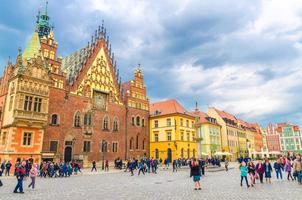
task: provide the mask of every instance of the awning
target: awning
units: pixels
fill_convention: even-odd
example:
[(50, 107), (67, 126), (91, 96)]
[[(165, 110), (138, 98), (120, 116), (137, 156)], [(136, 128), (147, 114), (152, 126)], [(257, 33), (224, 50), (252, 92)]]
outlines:
[(42, 158), (53, 158), (55, 154), (56, 153), (42, 153)]

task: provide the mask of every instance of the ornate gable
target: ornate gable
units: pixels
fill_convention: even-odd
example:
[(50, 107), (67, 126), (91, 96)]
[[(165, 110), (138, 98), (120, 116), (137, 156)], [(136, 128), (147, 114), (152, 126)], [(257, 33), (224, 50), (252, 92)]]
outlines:
[(118, 104), (122, 104), (121, 93), (120, 95), (121, 87), (121, 80), (119, 77), (119, 72), (116, 68), (116, 63), (114, 59), (114, 55), (111, 51), (111, 47), (108, 36), (106, 38), (106, 30), (103, 26), (98, 28), (95, 32), (95, 37), (92, 36), (91, 42), (85, 47), (64, 58), (62, 61), (62, 70), (66, 73), (68, 77), (68, 81), (71, 86), (70, 89), (71, 93), (73, 93), (82, 96), (90, 97), (95, 99), (95, 92), (101, 93), (107, 97), (103, 99), (105, 99)]
[(120, 99), (119, 98), (119, 89), (115, 83), (115, 74), (112, 74), (112, 70), (109, 68), (111, 67), (108, 62), (105, 53), (104, 48), (101, 48), (81, 81), (76, 91), (76, 94), (91, 97), (92, 93), (93, 95), (93, 90), (99, 91), (101, 92), (108, 93), (113, 102), (120, 103), (121, 103)]
[(27, 62), (26, 66), (24, 67), (26, 68), (23, 75), (33, 78), (34, 78), (46, 81), (51, 81), (51, 79), (49, 75), (49, 71), (47, 67), (46, 69), (46, 65), (42, 59), (43, 58), (39, 56), (36, 58), (34, 58)]

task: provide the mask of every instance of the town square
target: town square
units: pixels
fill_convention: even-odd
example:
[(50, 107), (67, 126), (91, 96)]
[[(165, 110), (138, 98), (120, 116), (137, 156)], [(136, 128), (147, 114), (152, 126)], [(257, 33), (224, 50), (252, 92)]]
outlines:
[(0, 20), (0, 199), (186, 199), (302, 199), (302, 137), (301, 133), (302, 113), (301, 93), (302, 81), (301, 20), (302, 3), (298, 1), (267, 0), (245, 1), (226, 0), (218, 1), (174, 1), (124, 0), (111, 1), (105, 0), (72, 1), (44, 0), (12, 1), (4, 0), (1, 7)]

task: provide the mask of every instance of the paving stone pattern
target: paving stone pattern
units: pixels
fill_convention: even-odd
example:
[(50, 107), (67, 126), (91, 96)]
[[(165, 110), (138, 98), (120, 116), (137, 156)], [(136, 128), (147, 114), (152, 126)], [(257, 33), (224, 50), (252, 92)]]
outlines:
[(202, 191), (195, 191), (193, 188), (193, 182), (189, 175), (188, 169), (182, 169), (175, 174), (170, 170), (161, 170), (156, 174), (150, 174), (137, 176), (137, 171), (134, 177), (129, 175), (131, 174), (122, 172), (100, 173), (95, 174), (86, 172), (83, 175), (73, 176), (69, 178), (37, 178), (36, 189), (33, 190), (26, 187), (29, 182), (29, 178), (25, 182), (25, 194), (12, 194), (16, 181), (14, 177), (6, 178), (2, 178), (4, 186), (0, 188), (0, 199), (3, 200), (27, 199), (34, 200), (62, 199), (66, 200), (73, 199), (71, 200), (118, 199), (154, 199), (158, 200), (181, 199), (216, 199), (237, 200), (241, 199), (266, 200), (282, 200), (286, 199), (297, 200), (302, 200), (302, 186), (288, 180), (279, 181), (273, 178), (272, 184), (258, 184), (253, 188), (240, 187), (240, 182), (239, 170), (236, 168), (228, 172), (222, 171), (213, 173), (209, 173), (201, 179)]

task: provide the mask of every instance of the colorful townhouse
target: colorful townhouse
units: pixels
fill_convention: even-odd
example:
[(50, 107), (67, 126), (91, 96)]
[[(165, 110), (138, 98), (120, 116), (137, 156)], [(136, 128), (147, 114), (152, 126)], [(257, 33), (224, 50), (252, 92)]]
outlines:
[(279, 134), (280, 138), (279, 136), (281, 146), (281, 150), (284, 154), (288, 154), (291, 155), (294, 153), (302, 153), (302, 149), (301, 136), (299, 126), (285, 123), (279, 123), (278, 125), (277, 123), (275, 130), (277, 134)]
[[(224, 152), (228, 152), (233, 154), (232, 157), (233, 160), (239, 157), (240, 155), (240, 151), (244, 151), (244, 147), (246, 147), (246, 144), (245, 144), (243, 139), (238, 139), (238, 137), (242, 138), (245, 137), (244, 133), (242, 129), (238, 127), (238, 121), (236, 117), (235, 116), (224, 111), (221, 111), (213, 107), (210, 107), (207, 114), (211, 117), (216, 119), (218, 124), (221, 125), (221, 136), (222, 140), (221, 145), (221, 150)], [(242, 148), (243, 149), (239, 150), (239, 142), (243, 142), (241, 146)]]
[(175, 159), (182, 158), (189, 158), (198, 156), (197, 151), (197, 140), (195, 128), (195, 116), (186, 111), (184, 107), (180, 103), (173, 99), (164, 101), (152, 103), (150, 105), (150, 116), (149, 120), (150, 134), (150, 156), (161, 160), (168, 159), (170, 162)]
[(199, 151), (199, 155), (206, 156), (214, 156), (216, 152), (221, 152), (221, 145), (222, 141), (221, 134), (221, 125), (218, 124), (216, 119), (207, 115), (207, 114), (196, 109), (194, 112), (190, 112), (197, 118), (196, 121), (196, 130), (197, 134), (200, 139), (198, 142)]
[(262, 133), (261, 127), (260, 125), (256, 123), (251, 123), (253, 124), (249, 124), (255, 129), (254, 136), (254, 156), (257, 155), (255, 156), (259, 155), (259, 156), (263, 153), (261, 153), (263, 148), (263, 144)]
[(266, 133), (266, 140), (268, 151), (271, 155), (271, 152), (276, 153), (274, 154), (279, 153), (281, 152), (280, 141), (280, 135), (279, 133), (275, 131), (275, 127), (270, 123), (267, 128)]

